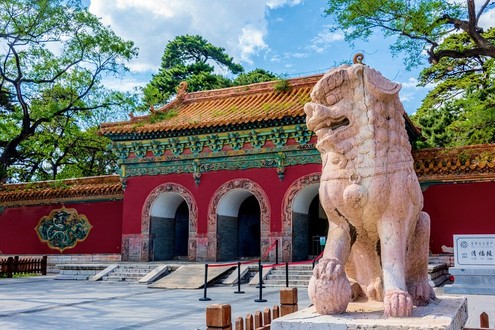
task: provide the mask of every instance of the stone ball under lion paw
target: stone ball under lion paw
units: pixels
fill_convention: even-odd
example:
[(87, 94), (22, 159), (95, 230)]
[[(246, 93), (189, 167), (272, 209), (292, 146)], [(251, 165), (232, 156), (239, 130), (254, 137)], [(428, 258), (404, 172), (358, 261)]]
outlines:
[(313, 275), (310, 281), (308, 288), (309, 296), (319, 314), (329, 315), (334, 314), (339, 314), (345, 312), (348, 304), (351, 299), (351, 285), (345, 274), (344, 268), (340, 261), (333, 259), (321, 259), (319, 263), (313, 271)]
[(384, 296), (384, 315), (387, 317), (408, 317), (412, 315), (413, 303), (411, 296), (407, 292), (397, 289), (387, 290)]

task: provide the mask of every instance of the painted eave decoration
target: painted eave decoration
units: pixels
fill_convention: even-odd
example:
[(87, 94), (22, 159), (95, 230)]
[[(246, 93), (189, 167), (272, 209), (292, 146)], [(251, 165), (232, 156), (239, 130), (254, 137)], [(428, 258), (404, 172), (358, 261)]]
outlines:
[(66, 249), (74, 248), (78, 243), (84, 241), (88, 236), (92, 227), (86, 216), (78, 213), (76, 209), (62, 207), (64, 208), (52, 210), (48, 216), (43, 216), (39, 221), (35, 229), (40, 241), (47, 243), (50, 248), (58, 250), (62, 252)]

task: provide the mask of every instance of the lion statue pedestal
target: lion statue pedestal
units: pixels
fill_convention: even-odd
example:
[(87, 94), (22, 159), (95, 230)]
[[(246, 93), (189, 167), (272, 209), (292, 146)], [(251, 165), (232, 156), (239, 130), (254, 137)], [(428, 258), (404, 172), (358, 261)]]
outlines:
[(308, 128), (316, 133), (318, 140), (316, 147), (321, 152), (322, 170), (319, 192), (320, 202), (328, 217), (329, 225), (328, 237), (322, 259), (315, 268), (307, 291), (317, 314), (336, 315), (348, 312), (349, 302), (359, 300), (381, 307), (381, 319), (404, 318), (414, 316), (413, 306), (427, 306), (436, 298), (428, 278), (428, 267), (430, 219), (427, 213), (421, 211), (423, 206), (423, 196), (413, 165), (411, 147), (405, 127), (404, 110), (398, 95), (401, 86), (388, 80), (375, 70), (361, 63), (343, 65), (329, 71), (315, 86), (311, 94), (311, 102), (305, 105), (306, 121)]

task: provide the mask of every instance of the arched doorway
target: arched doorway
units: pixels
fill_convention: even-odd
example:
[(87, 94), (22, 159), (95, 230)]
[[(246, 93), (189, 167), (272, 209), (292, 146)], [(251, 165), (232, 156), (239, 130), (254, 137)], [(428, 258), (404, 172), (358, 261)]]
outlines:
[(220, 201), (217, 212), (217, 238), (218, 242), (217, 247), (217, 261), (238, 260), (239, 258), (256, 257), (260, 257), (260, 207), (257, 199), (248, 190), (240, 189), (235, 189), (224, 196)]
[(188, 246), (189, 218), (189, 212), (187, 204), (183, 198), (178, 193), (163, 193), (155, 200), (151, 207), (150, 214), (150, 231), (151, 237), (150, 241), (151, 261), (158, 261), (176, 259), (182, 257), (187, 257)]
[(208, 238), (208, 259), (214, 261), (236, 260), (242, 258), (260, 257), (269, 245), (269, 230), (270, 208), (267, 196), (258, 184), (248, 179), (236, 179), (225, 183), (214, 193), (209, 205)]
[(313, 258), (317, 256), (322, 252), (325, 245), (328, 233), (328, 222), (326, 214), (322, 207), (319, 199), (319, 195), (316, 195), (310, 203), (307, 218), (308, 235), (307, 240), (308, 252), (308, 258)]
[(313, 173), (304, 176), (293, 182), (285, 194), (283, 202), (283, 224), (284, 234), (289, 243), (284, 244), (290, 252), (291, 260), (296, 261), (307, 260), (320, 251), (323, 247), (320, 243), (319, 237), (326, 237), (328, 230), (328, 223), (326, 215), (321, 206), (319, 200), (320, 173)]
[(241, 259), (243, 258), (260, 257), (260, 233), (261, 229), (260, 224), (260, 207), (258, 201), (253, 195), (244, 200), (239, 208), (238, 223), (238, 230), (237, 234), (238, 238), (238, 258)]
[(310, 206), (316, 199), (318, 202), (318, 184), (312, 184), (301, 189), (296, 195), (293, 202), (292, 215), (292, 230), (293, 252), (293, 260), (296, 261), (307, 260), (312, 252), (311, 245), (308, 241), (311, 237), (309, 224)]
[(174, 243), (175, 258), (183, 258), (187, 257), (188, 253), (189, 227), (189, 212), (187, 204), (184, 200), (179, 206), (176, 213), (175, 218), (175, 245)]

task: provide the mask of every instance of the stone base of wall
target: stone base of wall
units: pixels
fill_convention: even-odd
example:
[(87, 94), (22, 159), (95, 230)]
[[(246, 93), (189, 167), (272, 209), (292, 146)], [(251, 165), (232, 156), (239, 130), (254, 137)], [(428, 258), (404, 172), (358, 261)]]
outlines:
[[(60, 273), (60, 269), (55, 266), (63, 264), (74, 264), (97, 263), (115, 263), (121, 261), (121, 254), (64, 254), (62, 255), (47, 255), (47, 274), (51, 275)], [(18, 254), (22, 258), (40, 258), (44, 255), (26, 255)], [(16, 255), (2, 255), (1, 258), (5, 258)]]
[(87, 280), (100, 272), (105, 269), (110, 265), (108, 264), (100, 264), (94, 263), (96, 264), (57, 264), (56, 268), (60, 270), (60, 272), (56, 278), (58, 280)]

